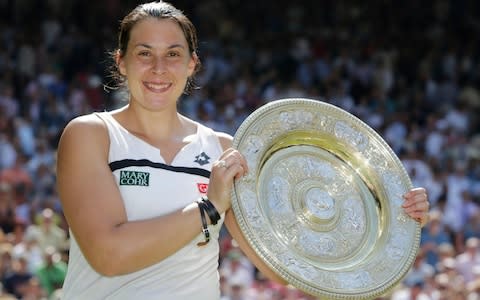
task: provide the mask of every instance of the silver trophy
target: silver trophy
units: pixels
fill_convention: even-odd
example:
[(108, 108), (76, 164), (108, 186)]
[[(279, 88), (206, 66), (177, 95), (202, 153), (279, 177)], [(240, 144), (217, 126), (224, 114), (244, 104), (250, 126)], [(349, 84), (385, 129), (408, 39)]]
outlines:
[(370, 127), (353, 115), (328, 103), (309, 99), (282, 99), (264, 105), (247, 117), (235, 134), (233, 145), (246, 157), (249, 167), (249, 174), (234, 182), (232, 197), (234, 214), (244, 235), (257, 254), (279, 275), (292, 285), (312, 295), (327, 299), (370, 299), (387, 293), (404, 277), (414, 261), (419, 247), (420, 235), (420, 225), (402, 212), (403, 194), (412, 188), (411, 182), (399, 159), (383, 139)]

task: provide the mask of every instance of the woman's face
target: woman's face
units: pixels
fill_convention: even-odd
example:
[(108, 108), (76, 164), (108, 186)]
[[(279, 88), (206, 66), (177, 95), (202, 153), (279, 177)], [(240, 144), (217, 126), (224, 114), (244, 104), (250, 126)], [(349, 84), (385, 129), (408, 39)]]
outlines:
[(190, 53), (186, 39), (179, 25), (168, 19), (148, 18), (139, 22), (131, 29), (130, 38), (125, 55), (117, 60), (121, 74), (127, 77), (128, 86), (131, 94), (131, 105), (139, 105), (150, 111), (158, 111), (168, 108), (175, 108), (177, 100), (183, 92), (188, 78), (193, 74), (197, 58)]

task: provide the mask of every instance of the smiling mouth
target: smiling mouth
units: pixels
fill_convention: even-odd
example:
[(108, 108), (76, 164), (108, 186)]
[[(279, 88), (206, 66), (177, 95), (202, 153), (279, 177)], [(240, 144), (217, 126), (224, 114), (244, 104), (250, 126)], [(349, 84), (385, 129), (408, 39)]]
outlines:
[(162, 83), (158, 84), (156, 83), (152, 83), (144, 82), (144, 86), (149, 90), (156, 93), (161, 93), (167, 91), (172, 85), (172, 83)]

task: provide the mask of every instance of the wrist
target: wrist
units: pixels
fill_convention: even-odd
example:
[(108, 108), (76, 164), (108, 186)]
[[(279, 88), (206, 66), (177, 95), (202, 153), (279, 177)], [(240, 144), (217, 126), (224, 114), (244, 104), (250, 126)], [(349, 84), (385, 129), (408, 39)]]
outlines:
[(215, 197), (211, 198), (207, 195), (205, 195), (201, 198), (205, 198), (209, 200), (216, 209), (220, 215), (227, 211), (229, 207), (228, 206), (227, 207), (228, 203), (223, 203), (217, 200)]
[(216, 225), (221, 218), (220, 213), (217, 209), (214, 203), (211, 202), (207, 196), (202, 196), (200, 200), (200, 202), (204, 208), (204, 209), (206, 213), (209, 218), (212, 225)]
[(420, 226), (423, 227), (428, 224), (430, 217), (429, 219), (429, 214), (427, 213), (424, 217), (420, 218), (419, 223), (420, 221)]

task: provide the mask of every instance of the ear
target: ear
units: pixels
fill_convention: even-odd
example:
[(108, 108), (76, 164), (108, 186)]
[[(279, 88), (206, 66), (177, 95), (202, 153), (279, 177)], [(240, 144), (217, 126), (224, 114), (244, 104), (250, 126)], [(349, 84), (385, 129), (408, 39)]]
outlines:
[(196, 67), (199, 61), (199, 59), (195, 51), (193, 52), (192, 53), (191, 58), (188, 65), (188, 77), (191, 77), (194, 73), (196, 71)]
[(126, 70), (124, 60), (121, 56), (120, 51), (121, 50), (117, 50), (115, 54), (115, 60), (117, 67), (119, 71), (122, 76), (126, 76)]

